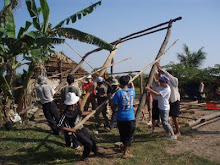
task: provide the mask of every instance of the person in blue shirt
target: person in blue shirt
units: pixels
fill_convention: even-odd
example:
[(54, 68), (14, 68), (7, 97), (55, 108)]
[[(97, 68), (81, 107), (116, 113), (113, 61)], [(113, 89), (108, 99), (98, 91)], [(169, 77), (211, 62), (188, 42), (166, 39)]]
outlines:
[(123, 152), (122, 158), (132, 158), (134, 157), (129, 151), (132, 141), (136, 127), (135, 114), (134, 116), (133, 102), (135, 97), (135, 93), (134, 89), (128, 88), (129, 78), (130, 80), (129, 76), (121, 76), (119, 80), (121, 89), (116, 92), (114, 96), (111, 100), (111, 104), (114, 105), (115, 103), (118, 107), (117, 118), (117, 124), (119, 131), (121, 141), (123, 144), (123, 148), (122, 146)]

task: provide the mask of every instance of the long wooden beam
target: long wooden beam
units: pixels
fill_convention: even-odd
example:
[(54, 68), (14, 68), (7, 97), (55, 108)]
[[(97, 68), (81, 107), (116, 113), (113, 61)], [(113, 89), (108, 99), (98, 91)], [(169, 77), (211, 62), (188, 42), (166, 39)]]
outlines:
[[(88, 91), (84, 97), (82, 101), (81, 107), (82, 109), (80, 110), (83, 110), (88, 98), (93, 92), (93, 90), (97, 87), (97, 83), (95, 81)], [(116, 49), (110, 53), (110, 54), (106, 60), (103, 66), (103, 68), (107, 67), (111, 61), (118, 49), (120, 45), (120, 44), (119, 42), (116, 46)], [(103, 77), (107, 68), (105, 69), (104, 69), (99, 73), (99, 77)]]
[[(140, 102), (137, 109), (135, 117), (136, 117), (136, 126), (138, 126), (140, 116), (141, 112), (142, 111), (144, 107), (146, 102), (146, 98), (148, 94), (148, 91), (144, 89), (144, 91), (142, 95), (141, 96)], [(172, 24), (172, 22), (174, 21), (170, 20), (165, 38), (158, 53), (156, 57), (156, 61), (162, 54), (163, 56), (163, 53), (166, 47), (170, 37)], [(146, 82), (146, 86), (150, 86), (152, 84), (153, 80), (154, 74), (157, 68), (158, 67), (154, 64), (151, 69), (148, 81)]]
[[(120, 42), (125, 42), (125, 40), (130, 40), (132, 36), (133, 37), (132, 39), (136, 38), (138, 37), (134, 35), (139, 35), (139, 37), (143, 36), (140, 34), (143, 33), (147, 31), (149, 31), (156, 28), (167, 24), (171, 22), (175, 22), (182, 19), (182, 17), (178, 17), (176, 18), (171, 20), (163, 23), (161, 23), (155, 26), (139, 31), (135, 33), (133, 33), (124, 37), (122, 37)], [(71, 74), (73, 74), (80, 68), (87, 57), (91, 54), (102, 50), (102, 48), (98, 48), (96, 49), (95, 49), (91, 51), (86, 53), (82, 58), (82, 59), (76, 67), (72, 70)], [(58, 91), (66, 84), (66, 80), (64, 80), (56, 87), (55, 91)], [(119, 41), (117, 40), (113, 42), (111, 42), (111, 44), (115, 44)], [(151, 34), (151, 33), (152, 32), (148, 33)], [(147, 35), (146, 33), (145, 35)]]

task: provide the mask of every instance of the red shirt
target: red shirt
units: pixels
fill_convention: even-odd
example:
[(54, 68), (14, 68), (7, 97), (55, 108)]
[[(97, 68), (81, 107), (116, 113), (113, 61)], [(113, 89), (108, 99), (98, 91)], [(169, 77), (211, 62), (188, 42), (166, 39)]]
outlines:
[[(90, 83), (85, 83), (83, 86), (83, 88), (87, 93), (89, 89), (93, 84), (93, 82), (88, 82)], [(94, 89), (93, 94), (92, 93), (88, 99), (92, 100), (90, 99), (96, 99), (95, 94), (96, 96), (96, 89)]]

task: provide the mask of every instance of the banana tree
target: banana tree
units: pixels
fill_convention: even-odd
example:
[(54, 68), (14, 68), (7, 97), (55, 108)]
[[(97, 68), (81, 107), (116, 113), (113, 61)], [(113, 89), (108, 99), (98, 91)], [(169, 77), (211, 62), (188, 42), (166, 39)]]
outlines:
[[(43, 63), (50, 55), (54, 53), (53, 49), (55, 44), (59, 44), (63, 43), (65, 38), (72, 39), (91, 44), (96, 45), (103, 49), (109, 50), (110, 51), (114, 50), (114, 46), (95, 36), (81, 31), (76, 29), (62, 27), (66, 24), (68, 25), (70, 21), (73, 23), (90, 13), (99, 5), (101, 5), (101, 1), (98, 2), (76, 13), (65, 19), (52, 28), (52, 26), (49, 21), (50, 10), (46, 0), (40, 0), (41, 7), (37, 8), (34, 0), (27, 0), (26, 3), (29, 13), (33, 20), (32, 24), (36, 31), (32, 31), (28, 33), (25, 33), (26, 28), (20, 30), (18, 38), (22, 40), (25, 47), (28, 47), (24, 53), (25, 54), (24, 59), (29, 60), (29, 63), (28, 76), (25, 80), (22, 92), (20, 93), (18, 109), (18, 113), (22, 110), (23, 104), (24, 91), (27, 87), (28, 82), (35, 65), (38, 63)], [(40, 24), (40, 13), (43, 17), (43, 22)], [(30, 26), (30, 22), (26, 22), (26, 27)], [(20, 47), (20, 45), (17, 46)]]

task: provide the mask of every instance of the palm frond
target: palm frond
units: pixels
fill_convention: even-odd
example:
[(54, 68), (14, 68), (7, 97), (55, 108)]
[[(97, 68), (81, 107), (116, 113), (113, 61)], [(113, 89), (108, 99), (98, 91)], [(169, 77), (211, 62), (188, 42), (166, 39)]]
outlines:
[(72, 23), (75, 23), (77, 20), (78, 18), (78, 20), (87, 15), (88, 14), (92, 13), (97, 6), (100, 5), (101, 5), (101, 1), (98, 2), (78, 12), (77, 13), (70, 16), (62, 21), (53, 28), (54, 29), (56, 29), (62, 27), (64, 23), (65, 24), (66, 22), (67, 26), (71, 20)]
[(72, 28), (60, 28), (56, 30), (55, 33), (57, 33), (59, 37), (63, 37), (71, 39), (78, 40), (78, 41), (87, 43), (95, 45), (103, 49), (105, 49), (111, 51), (115, 49), (115, 46), (112, 45), (97, 37), (93, 35), (86, 33), (83, 32)]

